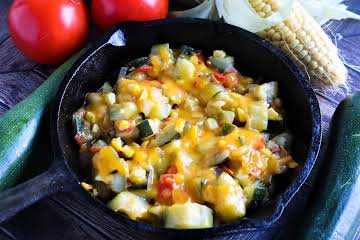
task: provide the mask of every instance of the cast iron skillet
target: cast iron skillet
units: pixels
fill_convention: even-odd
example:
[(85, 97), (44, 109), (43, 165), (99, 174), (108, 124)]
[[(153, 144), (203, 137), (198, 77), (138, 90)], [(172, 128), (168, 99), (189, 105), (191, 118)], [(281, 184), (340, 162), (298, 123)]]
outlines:
[(86, 164), (79, 159), (78, 148), (73, 139), (74, 133), (72, 122), (72, 114), (83, 104), (86, 93), (96, 91), (100, 88), (105, 81), (115, 82), (120, 67), (141, 56), (147, 56), (152, 45), (160, 43), (170, 43), (172, 48), (184, 44), (203, 50), (207, 56), (215, 49), (222, 49), (236, 58), (237, 67), (243, 74), (255, 77), (259, 76), (269, 81), (278, 81), (281, 96), (287, 113), (286, 123), (293, 134), (295, 141), (292, 155), (303, 167), (298, 171), (292, 171), (280, 178), (275, 188), (276, 193), (269, 203), (253, 212), (249, 213), (246, 218), (233, 223), (203, 230), (171, 230), (131, 220), (120, 213), (116, 213), (109, 209), (101, 202), (82, 190), (95, 207), (100, 209), (113, 218), (121, 225), (136, 231), (143, 231), (159, 236), (174, 236), (181, 237), (222, 235), (250, 229), (265, 229), (278, 220), (286, 206), (307, 178), (315, 162), (320, 147), (321, 135), (321, 117), (318, 103), (314, 93), (307, 80), (297, 66), (288, 58), (278, 50), (265, 41), (246, 31), (223, 23), (196, 19), (169, 19), (144, 23), (131, 23), (121, 24), (108, 34), (104, 36), (103, 40), (85, 54), (73, 67), (68, 73), (59, 90), (55, 103), (52, 123), (53, 129), (52, 139), (55, 150), (55, 160), (52, 167), (45, 173), (0, 195), (0, 223), (14, 215), (22, 209), (51, 194), (62, 191), (71, 191), (75, 188), (80, 188), (79, 182), (86, 179), (86, 175), (83, 170)]

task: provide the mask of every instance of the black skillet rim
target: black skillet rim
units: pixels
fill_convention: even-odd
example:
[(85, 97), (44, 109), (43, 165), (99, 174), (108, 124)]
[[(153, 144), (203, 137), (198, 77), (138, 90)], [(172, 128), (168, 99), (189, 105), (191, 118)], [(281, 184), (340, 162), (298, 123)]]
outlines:
[[(285, 192), (281, 194), (276, 202), (276, 208), (272, 215), (266, 218), (258, 219), (248, 219), (240, 220), (230, 224), (221, 225), (206, 229), (196, 229), (184, 230), (168, 229), (142, 222), (132, 220), (126, 216), (115, 212), (110, 209), (99, 200), (95, 198), (85, 190), (81, 188), (88, 198), (110, 215), (122, 221), (135, 229), (157, 234), (162, 234), (174, 236), (217, 236), (249, 231), (259, 230), (268, 228), (279, 219), (288, 204), (304, 183), (309, 175), (317, 159), (321, 144), (322, 133), (320, 108), (315, 94), (307, 78), (297, 65), (279, 49), (273, 46), (268, 42), (245, 30), (234, 26), (217, 21), (211, 21), (202, 19), (186, 18), (176, 18), (172, 19), (157, 20), (148, 22), (129, 22), (120, 24), (113, 28), (79, 58), (68, 72), (59, 89), (55, 101), (54, 116), (53, 120), (58, 120), (58, 113), (66, 87), (76, 73), (77, 70), (81, 65), (92, 53), (106, 44), (112, 35), (119, 29), (129, 27), (143, 29), (150, 27), (160, 27), (163, 25), (186, 24), (192, 25), (211, 24), (218, 28), (222, 28), (222, 31), (238, 32), (244, 37), (249, 39), (268, 51), (276, 58), (278, 58), (287, 69), (295, 76), (302, 86), (309, 101), (308, 103), (312, 116), (312, 134), (311, 143), (305, 163), (298, 175), (288, 187)], [(52, 121), (54, 132), (52, 138), (55, 156), (63, 158), (63, 155), (59, 140), (59, 134), (57, 126), (57, 121)], [(67, 169), (73, 178), (79, 183), (77, 176), (70, 167), (67, 162), (63, 160)]]

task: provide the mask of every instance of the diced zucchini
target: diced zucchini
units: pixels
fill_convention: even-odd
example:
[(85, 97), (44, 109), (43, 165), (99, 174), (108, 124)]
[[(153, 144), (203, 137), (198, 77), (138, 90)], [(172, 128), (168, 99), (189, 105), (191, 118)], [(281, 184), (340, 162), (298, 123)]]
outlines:
[(212, 159), (210, 161), (209, 166), (216, 166), (221, 164), (227, 161), (230, 154), (231, 153), (227, 150), (223, 150), (225, 151), (222, 151), (214, 155)]
[(235, 113), (231, 111), (228, 111), (220, 109), (220, 110), (217, 111), (216, 115), (216, 119), (221, 123), (225, 124), (226, 123), (232, 124), (235, 118)]
[(275, 142), (277, 144), (285, 148), (285, 149), (289, 149), (289, 148), (291, 145), (293, 140), (293, 136), (291, 134), (284, 132), (286, 133), (282, 133), (278, 135), (272, 139), (271, 140)]
[(119, 193), (125, 190), (126, 178), (127, 177), (117, 174), (113, 174), (109, 176), (111, 176), (110, 187), (113, 192)]
[(213, 217), (212, 210), (206, 206), (195, 203), (189, 203), (182, 204), (175, 204), (167, 208), (165, 219), (165, 228), (182, 229), (192, 229), (209, 228), (213, 226)]
[(130, 185), (134, 187), (132, 188), (142, 189), (147, 188), (148, 177), (148, 173), (144, 169), (140, 167), (135, 167), (137, 168), (132, 169), (131, 173), (130, 171), (129, 180), (134, 184)]
[(111, 121), (121, 120), (125, 120), (126, 119), (125, 115), (124, 110), (121, 106), (120, 104), (115, 104), (110, 107), (110, 109), (109, 116)]
[(202, 90), (200, 96), (202, 101), (206, 103), (218, 93), (224, 91), (225, 91), (225, 89), (223, 85), (219, 84), (212, 83), (208, 83)]
[(155, 134), (159, 131), (159, 126), (152, 120), (150, 118), (139, 123), (137, 126), (140, 132), (140, 138), (144, 139)]
[(175, 124), (170, 124), (163, 129), (157, 134), (156, 134), (154, 139), (151, 140), (150, 145), (152, 147), (159, 147), (164, 145), (170, 142), (175, 139), (179, 139), (180, 137), (180, 133), (178, 133), (175, 129)]
[(251, 180), (248, 174), (247, 175), (241, 167), (235, 174), (235, 177), (238, 181), (240, 185), (244, 188), (250, 185), (251, 184)]
[(94, 145), (101, 147), (103, 147), (107, 146), (107, 143), (103, 140), (99, 140), (95, 142)]
[(186, 45), (182, 45), (180, 48), (179, 57), (188, 58), (190, 58), (193, 54), (196, 51), (191, 47)]
[(157, 205), (152, 207), (147, 211), (152, 214), (156, 216), (156, 217), (160, 219), (164, 219), (166, 214), (166, 211), (168, 207), (167, 206)]
[(151, 55), (159, 55), (162, 53), (160, 52), (161, 48), (162, 48), (166, 50), (170, 53), (171, 50), (169, 44), (167, 43), (165, 44), (160, 44), (152, 46), (151, 51)]
[[(224, 172), (218, 177), (217, 184), (217, 197), (215, 203), (215, 210), (217, 214), (222, 220), (226, 222), (230, 222), (239, 219), (245, 215), (246, 209), (245, 205), (246, 201), (246, 197), (245, 197), (242, 189), (236, 180), (226, 173)], [(204, 195), (207, 193), (205, 191)]]
[(261, 132), (262, 131), (267, 130), (268, 122), (268, 114), (267, 110), (268, 108), (268, 104), (264, 103), (266, 102), (253, 102), (250, 106), (249, 104), (248, 111), (250, 116), (247, 121), (246, 126), (246, 128), (251, 129), (255, 129)]
[(229, 134), (236, 129), (236, 126), (232, 124), (229, 123), (225, 123), (220, 129), (220, 136), (225, 136)]
[(270, 83), (265, 83), (261, 85), (257, 86), (253, 88), (250, 88), (250, 92), (259, 100), (265, 101), (270, 104), (271, 104), (273, 99), (278, 96), (278, 83), (276, 82), (268, 82)]
[(208, 129), (213, 130), (211, 129), (215, 129), (219, 127), (217, 122), (216, 119), (212, 118), (209, 118), (204, 121), (204, 126)]
[(136, 114), (137, 114), (137, 105), (131, 102), (126, 102), (122, 104), (114, 104), (110, 106), (110, 111), (109, 116), (111, 120), (111, 121), (122, 120), (126, 120), (130, 119)]
[(160, 104), (155, 104), (152, 109), (149, 115), (150, 118), (162, 120), (168, 117), (170, 114), (172, 107), (170, 104), (158, 103)]
[(179, 79), (186, 80), (192, 80), (194, 77), (196, 69), (195, 68), (192, 62), (184, 58), (178, 58), (176, 62), (176, 69)]
[(103, 200), (107, 201), (111, 198), (113, 194), (111, 189), (109, 185), (108, 185), (102, 181), (94, 181), (94, 187), (95, 191), (94, 192), (96, 196)]
[(233, 67), (234, 62), (234, 58), (229, 56), (225, 57), (210, 57), (209, 60), (212, 66), (214, 67), (221, 72), (226, 72), (232, 69)]
[(116, 197), (109, 202), (108, 205), (112, 210), (121, 212), (127, 214), (130, 218), (135, 220), (138, 219), (144, 218), (147, 214), (148, 210), (150, 206), (146, 200), (140, 197), (133, 193), (126, 191), (122, 191), (124, 192), (119, 193)]
[(249, 205), (251, 207), (256, 207), (265, 202), (268, 198), (269, 192), (268, 194), (268, 189), (265, 184), (260, 181), (256, 181), (251, 185), (244, 188), (244, 191), (247, 198), (247, 205)]
[(107, 82), (106, 81), (102, 87), (101, 87), (100, 91), (103, 93), (113, 93), (113, 89), (111, 85)]

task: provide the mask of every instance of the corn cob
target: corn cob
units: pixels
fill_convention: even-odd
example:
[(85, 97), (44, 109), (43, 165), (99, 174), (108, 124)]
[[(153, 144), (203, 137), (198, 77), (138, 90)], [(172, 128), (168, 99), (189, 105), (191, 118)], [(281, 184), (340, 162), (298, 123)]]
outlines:
[[(318, 23), (306, 11), (299, 2), (295, 1), (292, 7), (289, 17), (283, 22), (257, 33), (261, 37), (267, 39), (275, 45), (283, 50), (309, 73), (313, 79), (317, 78), (328, 84), (335, 86), (346, 84), (347, 74), (347, 70), (340, 58), (336, 47)], [(270, 16), (279, 9), (280, 4), (279, 0), (249, 0), (249, 2), (259, 16), (264, 18)]]

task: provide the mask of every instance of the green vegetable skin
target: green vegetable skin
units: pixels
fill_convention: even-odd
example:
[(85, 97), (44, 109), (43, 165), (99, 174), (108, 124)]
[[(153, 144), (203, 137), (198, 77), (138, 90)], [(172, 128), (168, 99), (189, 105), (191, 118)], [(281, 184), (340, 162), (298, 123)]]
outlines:
[(38, 133), (39, 126), (43, 115), (47, 105), (51, 100), (55, 94), (62, 80), (65, 76), (67, 72), (78, 58), (84, 53), (86, 49), (85, 48), (68, 60), (56, 70), (54, 72), (40, 87), (29, 96), (3, 115), (0, 119), (0, 192), (1, 192), (14, 185), (17, 181), (22, 172), (27, 159), (32, 149), (36, 137)]
[(305, 225), (299, 230), (298, 239), (310, 239), (314, 240), (319, 239), (355, 239), (358, 230), (360, 230), (360, 119), (360, 91), (353, 96), (349, 96), (340, 104), (335, 113), (332, 124), (331, 140), (325, 157), (324, 172), (326, 176), (321, 176), (321, 181), (312, 199), (310, 208), (308, 208), (305, 217), (302, 221)]

